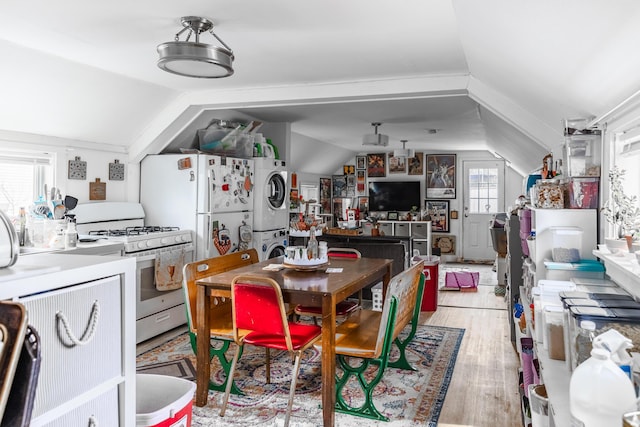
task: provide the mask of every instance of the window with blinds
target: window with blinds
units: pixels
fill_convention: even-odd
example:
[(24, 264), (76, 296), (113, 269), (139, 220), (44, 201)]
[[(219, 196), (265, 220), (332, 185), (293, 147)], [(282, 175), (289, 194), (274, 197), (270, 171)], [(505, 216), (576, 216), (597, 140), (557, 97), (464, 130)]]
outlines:
[(44, 184), (53, 182), (53, 160), (51, 155), (40, 153), (0, 153), (0, 209), (10, 216), (17, 216), (21, 207), (28, 208), (37, 200), (39, 196), (44, 195)]

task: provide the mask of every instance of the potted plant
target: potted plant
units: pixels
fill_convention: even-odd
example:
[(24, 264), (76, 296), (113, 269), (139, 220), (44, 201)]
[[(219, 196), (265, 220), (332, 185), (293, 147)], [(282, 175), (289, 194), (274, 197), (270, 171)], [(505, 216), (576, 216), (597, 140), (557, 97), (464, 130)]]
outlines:
[(606, 220), (615, 227), (616, 234), (615, 237), (619, 239), (626, 238), (629, 248), (634, 235), (638, 230), (640, 226), (640, 209), (636, 206), (637, 200), (637, 195), (632, 196), (625, 194), (623, 187), (623, 179), (626, 171), (615, 166), (609, 171), (610, 190), (611, 196), (603, 205), (602, 211)]

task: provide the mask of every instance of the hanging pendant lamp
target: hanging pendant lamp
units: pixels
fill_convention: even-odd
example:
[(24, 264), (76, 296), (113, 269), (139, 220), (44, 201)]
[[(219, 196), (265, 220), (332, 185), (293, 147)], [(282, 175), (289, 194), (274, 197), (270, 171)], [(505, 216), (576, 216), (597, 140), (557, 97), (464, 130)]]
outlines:
[(405, 143), (409, 141), (407, 140), (401, 140), (403, 149), (395, 149), (394, 152), (394, 157), (403, 157), (410, 158), (415, 156), (415, 151), (412, 149), (406, 149)]
[[(168, 72), (182, 76), (198, 78), (219, 78), (231, 76), (234, 72), (233, 67), (234, 54), (230, 47), (223, 42), (213, 31), (213, 22), (205, 18), (193, 16), (181, 17), (182, 28), (175, 36), (175, 40), (161, 44), (156, 48), (159, 54), (158, 67)], [(223, 47), (200, 43), (200, 35), (205, 32), (209, 32)], [(179, 38), (186, 30), (188, 33), (185, 41), (180, 41)], [(189, 41), (193, 34), (196, 41)]]
[(371, 123), (375, 130), (375, 134), (365, 134), (363, 137), (363, 145), (387, 146), (389, 141), (388, 135), (380, 134), (378, 132), (378, 127), (382, 124), (378, 122)]

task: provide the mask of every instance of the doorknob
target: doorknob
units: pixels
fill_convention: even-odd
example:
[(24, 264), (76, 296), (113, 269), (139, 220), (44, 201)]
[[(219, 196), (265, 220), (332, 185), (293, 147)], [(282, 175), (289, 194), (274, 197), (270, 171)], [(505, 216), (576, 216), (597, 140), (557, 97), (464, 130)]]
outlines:
[(469, 208), (465, 206), (464, 209), (464, 216), (465, 218), (468, 217)]

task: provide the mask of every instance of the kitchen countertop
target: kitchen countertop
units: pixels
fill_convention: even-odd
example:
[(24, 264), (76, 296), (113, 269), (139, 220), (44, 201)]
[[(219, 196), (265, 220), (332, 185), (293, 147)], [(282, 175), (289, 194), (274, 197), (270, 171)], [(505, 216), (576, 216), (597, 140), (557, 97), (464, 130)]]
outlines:
[(20, 257), (46, 253), (72, 254), (77, 255), (120, 255), (124, 249), (124, 243), (116, 241), (104, 239), (100, 239), (93, 242), (78, 242), (76, 248), (66, 249), (37, 248), (35, 247), (21, 247), (21, 252)]
[(134, 286), (135, 266), (135, 258), (128, 258), (117, 256), (80, 255), (57, 253), (40, 253), (27, 256), (20, 256), (13, 266), (5, 268), (0, 268), (0, 300), (42, 292), (67, 286), (71, 284), (94, 280), (119, 274), (127, 273), (127, 280), (131, 282), (130, 286)]

